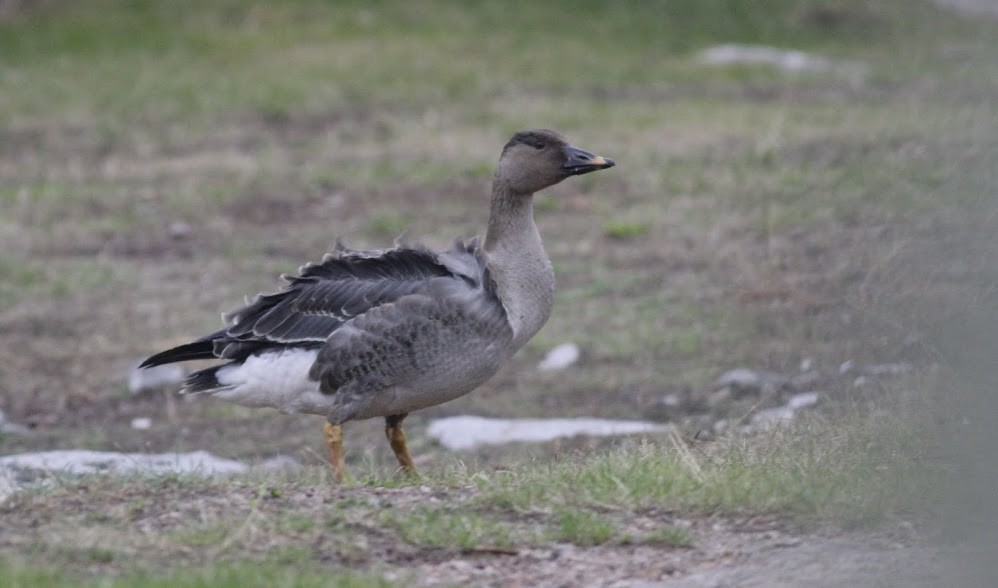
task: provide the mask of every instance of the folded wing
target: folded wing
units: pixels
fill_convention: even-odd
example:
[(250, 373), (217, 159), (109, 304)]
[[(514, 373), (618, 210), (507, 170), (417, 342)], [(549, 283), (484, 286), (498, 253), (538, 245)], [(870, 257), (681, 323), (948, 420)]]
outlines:
[(219, 358), (240, 361), (251, 355), (268, 349), (285, 347), (318, 348), (345, 322), (378, 306), (396, 301), (421, 289), (434, 278), (450, 277), (481, 288), (482, 271), (475, 254), (477, 242), (457, 242), (451, 250), (439, 254), (421, 246), (402, 246), (387, 250), (370, 251), (352, 250), (340, 245), (320, 262), (303, 266), (297, 276), (281, 276), (289, 283), (279, 291), (260, 295), (249, 304), (224, 316), (228, 326), (187, 344), (156, 354), (143, 362), (142, 367), (195, 359)]

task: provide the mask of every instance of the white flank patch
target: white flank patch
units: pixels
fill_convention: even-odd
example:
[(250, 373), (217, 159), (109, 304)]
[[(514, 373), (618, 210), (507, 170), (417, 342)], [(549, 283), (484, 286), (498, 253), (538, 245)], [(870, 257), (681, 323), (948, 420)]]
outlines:
[(540, 442), (579, 435), (607, 436), (643, 433), (662, 433), (671, 429), (671, 425), (638, 421), (621, 421), (598, 419), (495, 419), (472, 416), (455, 416), (432, 421), (427, 430), (428, 435), (449, 449), (456, 450), (470, 449), (482, 445), (497, 445), (512, 442)]
[(290, 349), (286, 350), (269, 352), (248, 357), (242, 364), (224, 367), (218, 371), (217, 378), (221, 384), (229, 388), (215, 393), (218, 397), (255, 406), (271, 406), (278, 408), (292, 404), (303, 395), (318, 389), (318, 383), (308, 380), (308, 373), (317, 356), (317, 350)]

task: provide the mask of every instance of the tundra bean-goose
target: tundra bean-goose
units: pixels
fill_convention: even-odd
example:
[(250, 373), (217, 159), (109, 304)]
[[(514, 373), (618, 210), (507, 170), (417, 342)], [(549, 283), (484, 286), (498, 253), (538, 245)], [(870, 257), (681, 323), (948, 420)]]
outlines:
[(187, 344), (151, 356), (140, 365), (147, 367), (188, 360), (221, 359), (227, 362), (192, 373), (183, 384), (182, 392), (210, 396), (254, 407), (272, 407), (286, 413), (313, 413), (327, 418), (324, 429), (334, 480), (343, 481), (344, 469), (342, 424), (350, 420), (385, 417), (387, 437), (403, 471), (416, 473), (401, 423), (408, 413), (458, 398), (482, 384), (543, 326), (551, 313), (556, 279), (532, 214), (533, 194), (572, 176), (612, 167), (615, 161), (570, 145), (563, 136), (549, 129), (516, 132), (503, 148), (492, 184), (491, 207), (485, 240), (458, 241), (449, 249), (437, 252), (419, 245), (400, 245), (384, 250), (353, 250), (340, 245), (318, 263), (308, 263), (278, 291), (259, 295), (251, 303), (223, 316), (225, 327)]

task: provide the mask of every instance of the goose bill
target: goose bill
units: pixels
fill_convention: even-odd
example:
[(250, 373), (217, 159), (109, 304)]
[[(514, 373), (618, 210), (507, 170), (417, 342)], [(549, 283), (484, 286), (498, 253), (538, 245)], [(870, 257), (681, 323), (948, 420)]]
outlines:
[(567, 170), (570, 175), (579, 175), (615, 166), (615, 162), (611, 159), (597, 155), (573, 146), (565, 146), (564, 151), (566, 159), (563, 169)]

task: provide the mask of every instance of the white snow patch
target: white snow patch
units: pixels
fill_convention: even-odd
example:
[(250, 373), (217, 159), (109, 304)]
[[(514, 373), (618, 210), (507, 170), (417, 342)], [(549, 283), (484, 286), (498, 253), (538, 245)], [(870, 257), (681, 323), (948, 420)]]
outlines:
[(847, 73), (863, 73), (866, 68), (859, 64), (838, 62), (796, 50), (781, 49), (776, 47), (757, 45), (721, 44), (704, 50), (698, 54), (698, 60), (702, 63), (716, 66), (739, 65), (767, 65), (788, 73), (836, 71)]
[(541, 442), (580, 435), (605, 436), (664, 432), (671, 429), (670, 425), (649, 422), (594, 419), (497, 419), (465, 415), (433, 420), (427, 430), (427, 434), (448, 449), (457, 450), (471, 449), (483, 445), (498, 445), (513, 442)]
[(759, 410), (751, 419), (752, 424), (766, 429), (778, 423), (787, 423), (793, 420), (796, 411), (787, 406)]
[(816, 405), (820, 401), (820, 396), (818, 392), (807, 392), (803, 393), (799, 393), (789, 398), (786, 406), (794, 411), (804, 408)]
[(0, 409), (0, 433), (21, 434), (28, 433), (29, 429), (22, 425), (8, 421), (4, 412)]
[(187, 453), (149, 454), (109, 452), (84, 450), (55, 450), (43, 452), (17, 454), (0, 457), (0, 503), (20, 488), (55, 475), (112, 473), (117, 474), (142, 474), (187, 473), (209, 476), (234, 474), (247, 471), (248, 466), (237, 461), (220, 458), (205, 451), (198, 451)]
[(151, 428), (152, 424), (152, 419), (148, 417), (136, 417), (131, 420), (131, 428), (138, 430), (147, 430)]
[(892, 363), (872, 365), (865, 366), (861, 371), (864, 375), (876, 377), (887, 376), (898, 376), (906, 374), (913, 370), (912, 364), (903, 363)]
[(0, 457), (0, 468), (29, 469), (71, 474), (106, 473), (130, 473), (134, 472), (151, 473), (197, 473), (208, 475), (236, 473), (245, 471), (249, 467), (240, 462), (217, 457), (205, 451), (185, 453), (149, 454), (109, 452), (85, 450), (55, 450), (43, 452), (19, 454)]
[(964, 13), (972, 16), (976, 15), (985, 16), (998, 17), (998, 4), (991, 0), (934, 0), (935, 4), (942, 8)]
[(762, 377), (756, 372), (746, 368), (735, 368), (724, 373), (714, 382), (714, 389), (720, 389), (726, 387), (731, 387), (746, 390), (757, 390), (762, 387)]
[(751, 426), (747, 431), (765, 431), (779, 425), (788, 424), (794, 420), (799, 410), (816, 405), (820, 400), (820, 392), (807, 392), (793, 395), (784, 406), (760, 410), (751, 418)]
[(549, 371), (560, 370), (568, 367), (577, 362), (581, 354), (580, 349), (575, 343), (563, 343), (551, 349), (537, 367), (541, 371)]

